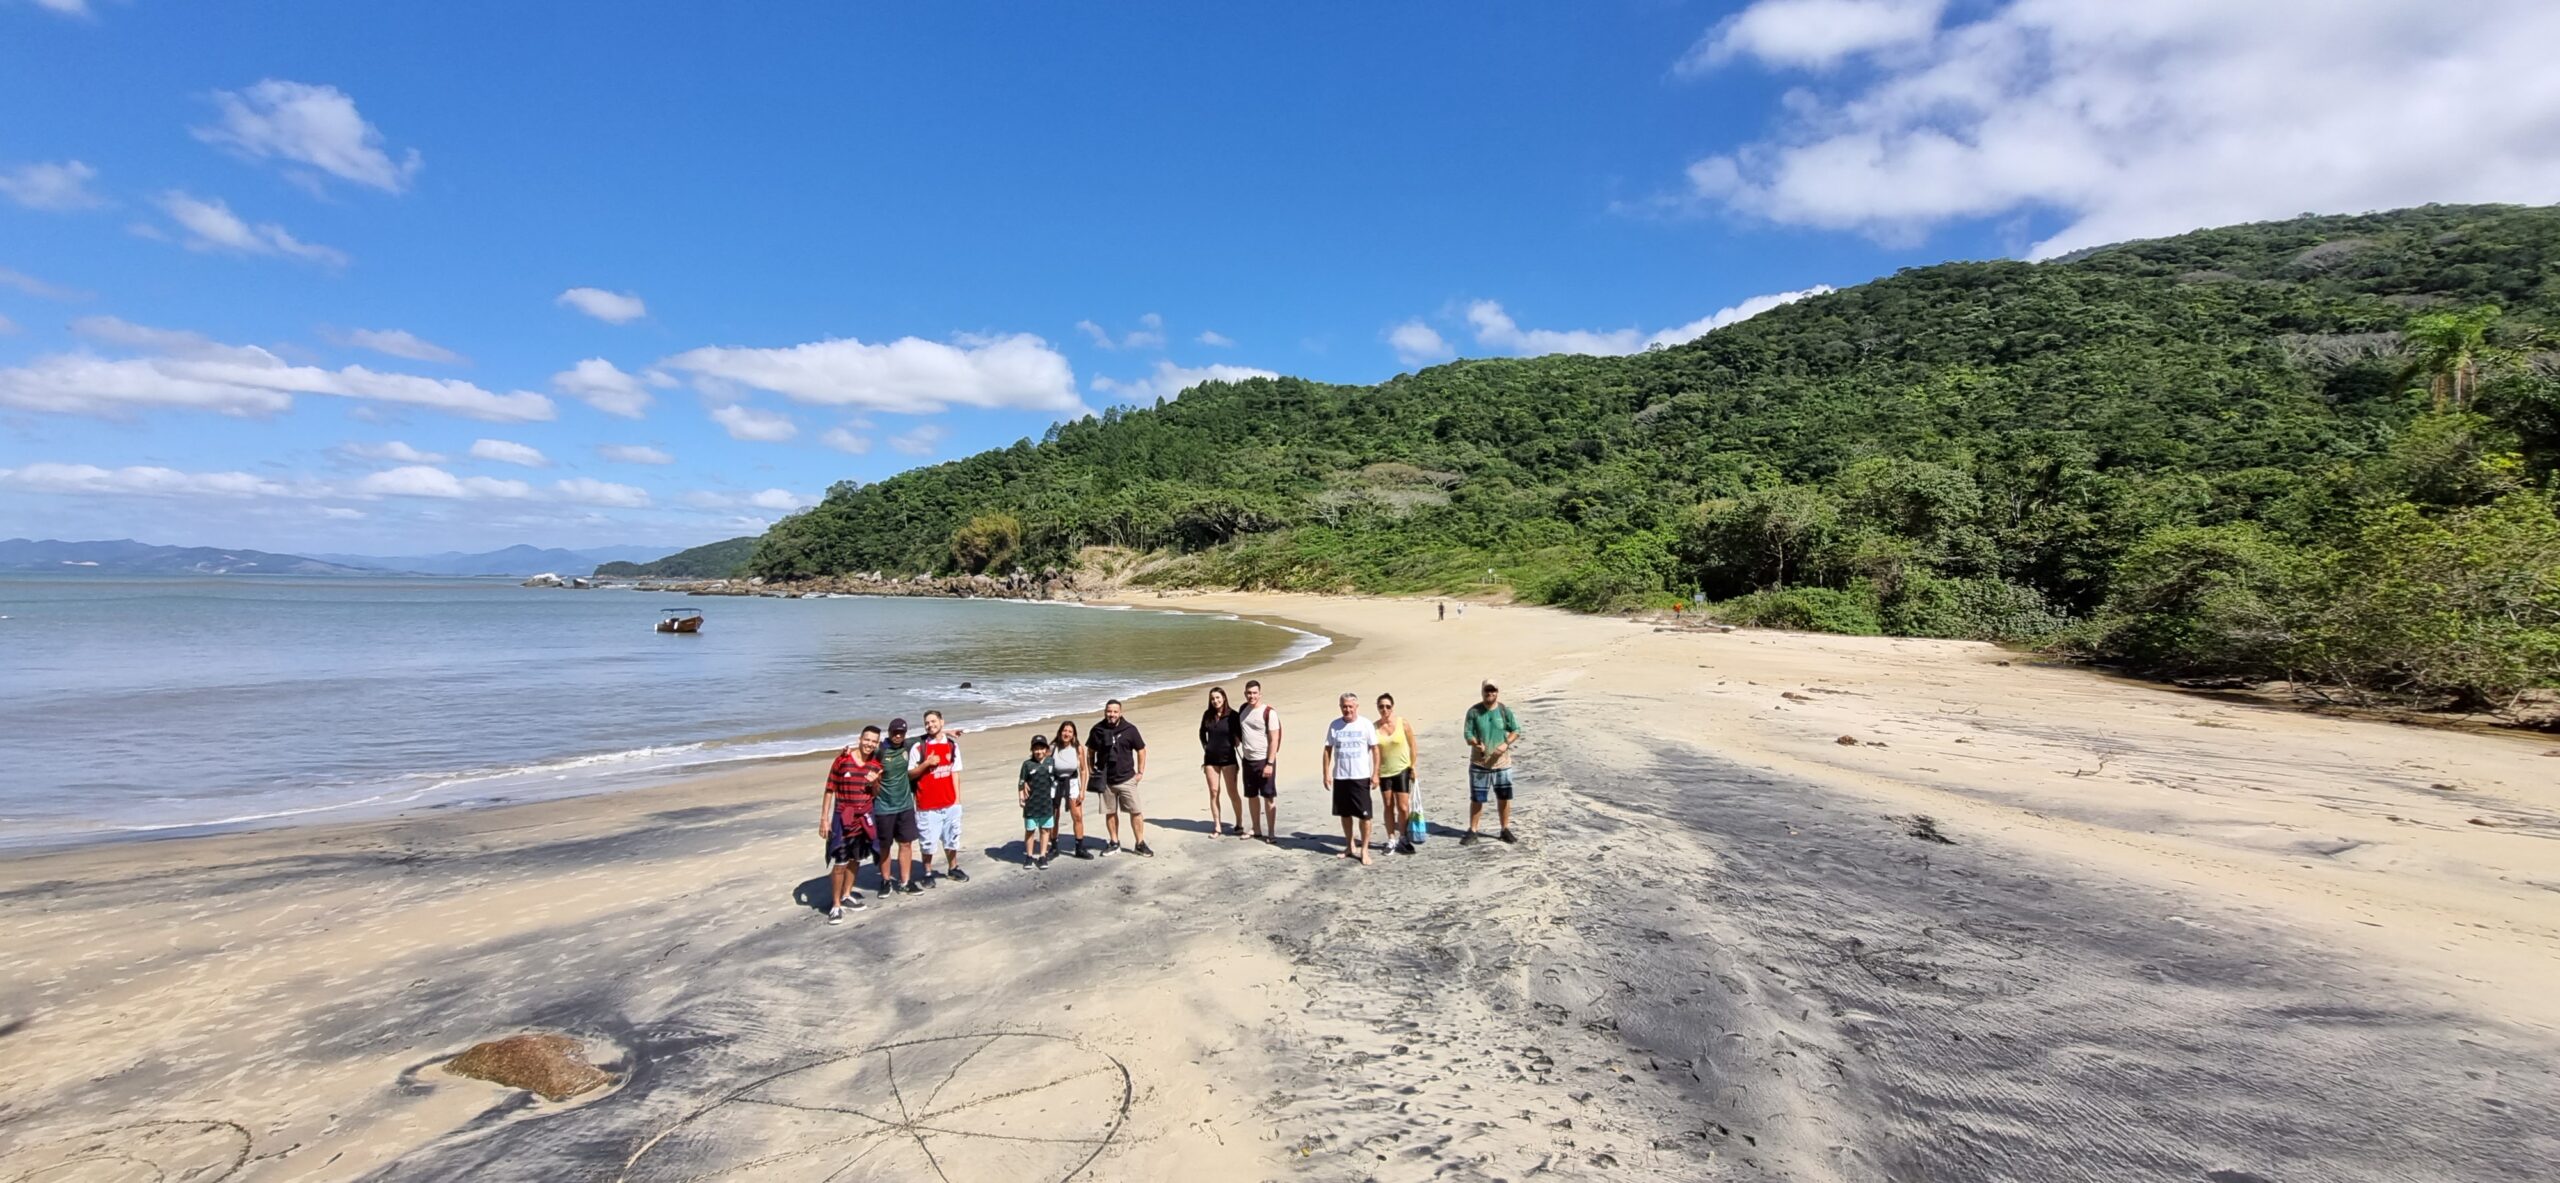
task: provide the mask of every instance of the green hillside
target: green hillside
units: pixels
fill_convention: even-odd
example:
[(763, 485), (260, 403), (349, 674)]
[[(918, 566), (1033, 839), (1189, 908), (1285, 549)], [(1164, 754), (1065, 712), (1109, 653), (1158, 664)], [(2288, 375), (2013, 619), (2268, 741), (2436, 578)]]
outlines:
[(2380, 215), (2309, 218), (2109, 247), (2044, 264), (1985, 262), (1931, 266), (1781, 308), (1685, 345), (1630, 357), (1460, 361), (1364, 387), (1281, 379), (1198, 386), (1171, 402), (1058, 426), (1043, 438), (830, 494), (761, 539), (749, 569), (778, 579), (855, 571), (985, 570), (1064, 563), (1087, 544), (1165, 552), (1157, 582), (1279, 588), (1456, 591), (1499, 581), (1527, 598), (1596, 611), (1701, 594), (1730, 619), (1842, 631), (2026, 639), (2160, 673), (2244, 673), (2491, 703), (2560, 678), (2560, 537), (2551, 505), (2560, 441), (2560, 387), (2543, 343), (2560, 310), (2560, 208), (2433, 207)]
[(645, 563), (610, 562), (599, 565), (593, 574), (612, 577), (721, 578), (743, 575), (758, 541), (755, 536), (746, 536), (698, 546)]

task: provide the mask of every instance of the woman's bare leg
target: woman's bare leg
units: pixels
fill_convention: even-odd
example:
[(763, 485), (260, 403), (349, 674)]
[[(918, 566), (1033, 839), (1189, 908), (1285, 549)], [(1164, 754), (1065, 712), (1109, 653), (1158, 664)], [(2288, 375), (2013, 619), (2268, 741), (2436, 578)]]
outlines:
[(1231, 766), (1220, 770), (1224, 776), (1231, 814), (1240, 836), (1247, 834), (1239, 766)]
[(1218, 780), (1218, 769), (1214, 766), (1203, 765), (1203, 772), (1208, 794), (1209, 806), (1214, 834), (1220, 832), (1220, 819), (1221, 807)]

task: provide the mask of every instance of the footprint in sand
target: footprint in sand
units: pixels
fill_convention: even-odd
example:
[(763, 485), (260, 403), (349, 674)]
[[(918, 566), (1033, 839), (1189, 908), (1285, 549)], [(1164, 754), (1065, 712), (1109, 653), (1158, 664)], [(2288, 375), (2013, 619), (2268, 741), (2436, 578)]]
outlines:
[(705, 1106), (645, 1142), (625, 1164), (623, 1182), (770, 1177), (942, 1180), (946, 1183), (1065, 1183), (1078, 1177), (1109, 1146), (1126, 1120), (1133, 1093), (1132, 1077), (1121, 1061), (1060, 1036), (1008, 1032), (945, 1036), (884, 1045), (765, 1076)]

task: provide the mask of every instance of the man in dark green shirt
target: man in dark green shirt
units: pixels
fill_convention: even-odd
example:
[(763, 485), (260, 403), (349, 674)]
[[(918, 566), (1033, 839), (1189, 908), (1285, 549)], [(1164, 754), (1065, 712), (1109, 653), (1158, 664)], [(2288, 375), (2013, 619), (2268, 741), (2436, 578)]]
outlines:
[(1498, 801), (1499, 839), (1507, 844), (1518, 841), (1511, 828), (1512, 777), (1511, 770), (1511, 749), (1519, 735), (1519, 724), (1511, 708), (1501, 702), (1498, 688), (1489, 681), (1481, 686), (1481, 702), (1470, 707), (1463, 722), (1463, 734), (1471, 754), (1469, 774), (1471, 799), (1469, 824), (1460, 845), (1472, 844), (1476, 839), (1483, 808), (1489, 796)]
[[(915, 846), (919, 836), (913, 776), (914, 749), (907, 741), (907, 721), (900, 718), (891, 720), (886, 739), (877, 753), (882, 771), (875, 791), (873, 812), (877, 841), (875, 857), (885, 896), (893, 892), (920, 894), (923, 889), (910, 880)], [(892, 846), (895, 850), (898, 873), (894, 880), (888, 875)]]

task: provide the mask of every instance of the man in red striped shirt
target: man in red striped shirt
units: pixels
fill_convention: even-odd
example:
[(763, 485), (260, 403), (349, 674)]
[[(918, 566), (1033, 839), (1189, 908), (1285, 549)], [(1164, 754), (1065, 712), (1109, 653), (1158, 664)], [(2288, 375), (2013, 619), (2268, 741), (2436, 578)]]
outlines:
[(829, 924), (842, 924), (847, 906), (859, 911), (864, 905), (855, 883), (858, 865), (872, 853), (874, 830), (872, 815), (875, 785), (883, 770), (878, 755), (880, 735), (878, 727), (865, 727), (856, 744), (842, 749), (831, 767), (822, 796), (821, 835), (826, 841), (826, 857), (831, 867)]

